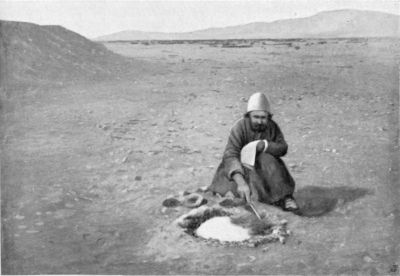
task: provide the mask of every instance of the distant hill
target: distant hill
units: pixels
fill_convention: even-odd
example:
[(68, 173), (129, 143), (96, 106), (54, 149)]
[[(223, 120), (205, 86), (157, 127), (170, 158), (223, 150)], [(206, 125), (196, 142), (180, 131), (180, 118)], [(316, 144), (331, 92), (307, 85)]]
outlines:
[(399, 27), (399, 16), (386, 13), (372, 11), (350, 10), (338, 10), (332, 11), (321, 12), (313, 16), (304, 18), (280, 20), (268, 23), (264, 22), (259, 22), (222, 28), (213, 28), (191, 32), (181, 33), (166, 33), (131, 31), (124, 31), (96, 38), (95, 40), (101, 41), (134, 40), (178, 40), (201, 39), (250, 39), (275, 38), (279, 39), (290, 38), (322, 38), (345, 37), (396, 37), (400, 36)]
[(61, 83), (65, 81), (94, 80), (99, 80), (110, 76), (115, 73), (113, 65), (124, 63), (126, 59), (115, 54), (108, 50), (102, 45), (89, 40), (82, 36), (66, 29), (60, 26), (40, 26), (35, 24), (9, 21), (0, 21), (0, 64), (1, 84), (8, 83), (28, 84), (39, 83)]

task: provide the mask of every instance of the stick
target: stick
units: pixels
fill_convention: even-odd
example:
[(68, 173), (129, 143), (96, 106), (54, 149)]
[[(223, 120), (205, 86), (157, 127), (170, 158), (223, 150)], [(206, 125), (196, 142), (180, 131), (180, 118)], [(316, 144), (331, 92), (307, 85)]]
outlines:
[(262, 220), (261, 217), (255, 207), (251, 202), (248, 202), (249, 205), (255, 214), (258, 219), (261, 220)]

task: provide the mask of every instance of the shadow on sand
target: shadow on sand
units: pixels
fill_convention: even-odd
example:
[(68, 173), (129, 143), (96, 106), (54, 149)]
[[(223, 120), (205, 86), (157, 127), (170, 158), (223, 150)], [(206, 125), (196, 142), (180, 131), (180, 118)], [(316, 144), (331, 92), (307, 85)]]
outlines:
[(300, 216), (311, 217), (316, 217), (324, 215), (330, 212), (340, 205), (341, 206), (364, 196), (371, 193), (371, 191), (367, 189), (361, 188), (345, 187), (347, 186), (328, 188), (324, 187), (312, 186), (306, 186), (295, 193), (295, 197), (300, 209), (300, 210), (295, 213)]

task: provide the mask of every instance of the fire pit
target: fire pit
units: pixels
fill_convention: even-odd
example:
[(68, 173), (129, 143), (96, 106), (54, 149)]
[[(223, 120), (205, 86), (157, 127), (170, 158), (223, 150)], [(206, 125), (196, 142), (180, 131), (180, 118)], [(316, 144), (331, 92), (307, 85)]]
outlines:
[(287, 229), (287, 221), (274, 222), (267, 218), (258, 219), (252, 214), (248, 212), (240, 212), (232, 208), (228, 211), (220, 206), (202, 206), (194, 209), (178, 218), (176, 222), (186, 233), (210, 245), (221, 246), (238, 246), (255, 247), (267, 243), (279, 241), (283, 244), (290, 233)]

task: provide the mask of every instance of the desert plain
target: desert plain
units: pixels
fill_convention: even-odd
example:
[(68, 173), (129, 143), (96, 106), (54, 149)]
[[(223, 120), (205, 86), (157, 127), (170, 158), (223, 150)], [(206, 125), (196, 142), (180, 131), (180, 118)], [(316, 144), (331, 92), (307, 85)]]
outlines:
[[(182, 43), (137, 43), (123, 42), (103, 43), (107, 49), (122, 56), (123, 65), (113, 64), (103, 69), (115, 74), (105, 79), (79, 78), (67, 71), (64, 82), (48, 80), (45, 84), (20, 85), (16, 82), (3, 87), (1, 107), (2, 131), (1, 183), (2, 205), (2, 274), (326, 274), (397, 274), (399, 264), (399, 114), (399, 40), (388, 38), (345, 38), (341, 39), (314, 39), (192, 42)], [(182, 207), (166, 208), (161, 205), (166, 197), (208, 186), (221, 159), (231, 125), (245, 113), (247, 99), (253, 92), (263, 92), (270, 98), (275, 120), (280, 126), (289, 145), (289, 150), (284, 159), (297, 184), (295, 195), (301, 208), (308, 212), (307, 217), (274, 210), (282, 218), (287, 220), (291, 235), (285, 244), (272, 243), (256, 248), (237, 248), (207, 245), (184, 233), (170, 233), (173, 220), (189, 210)]]

